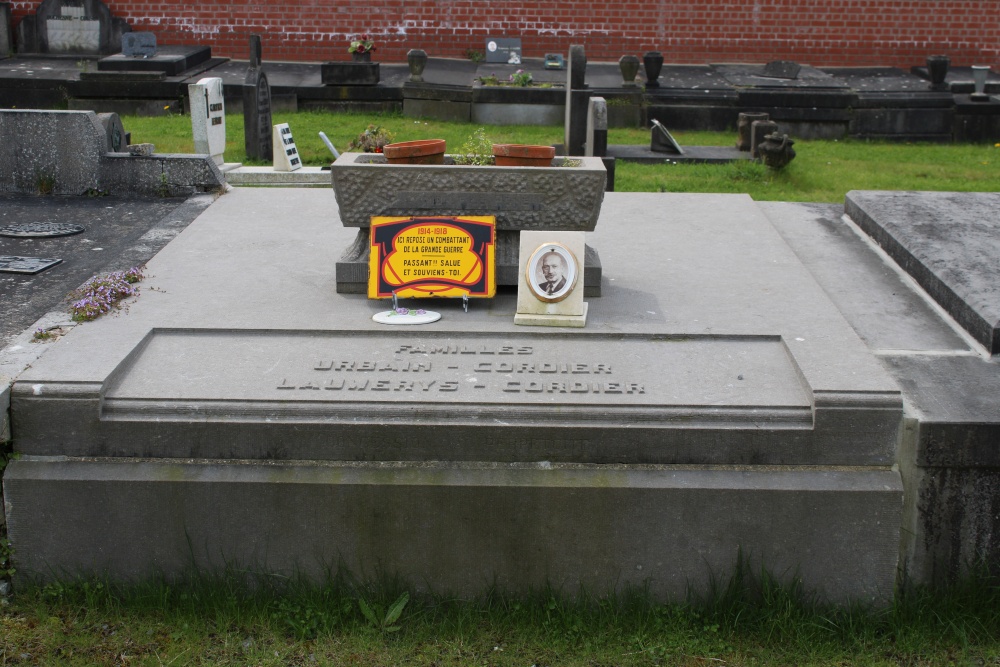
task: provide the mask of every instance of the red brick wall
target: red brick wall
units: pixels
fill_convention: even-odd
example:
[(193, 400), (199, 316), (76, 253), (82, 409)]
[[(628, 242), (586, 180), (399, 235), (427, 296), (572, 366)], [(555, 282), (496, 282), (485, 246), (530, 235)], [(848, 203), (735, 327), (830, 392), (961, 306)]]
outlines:
[[(570, 44), (584, 44), (589, 60), (616, 60), (625, 53), (639, 55), (654, 48), (663, 52), (667, 63), (756, 62), (784, 59), (820, 66), (894, 65), (905, 68), (922, 63), (928, 54), (949, 54), (954, 65), (986, 64), (1000, 67), (1000, 11), (997, 0), (654, 0), (624, 2), (556, 0), (525, 2), (506, 0), (388, 0), (348, 1), (292, 0), (247, 2), (154, 0), (105, 0), (113, 14), (127, 20), (135, 30), (154, 31), (160, 44), (208, 44), (216, 56), (248, 59), (248, 34), (262, 33), (265, 61), (318, 61), (346, 59), (349, 38), (366, 31), (377, 39), (376, 60), (401, 62), (409, 48), (422, 48), (433, 56), (463, 57), (468, 49), (483, 50), (486, 36), (521, 36), (525, 56), (540, 56), (548, 52), (566, 53)], [(11, 1), (15, 20), (34, 10), (41, 0)]]

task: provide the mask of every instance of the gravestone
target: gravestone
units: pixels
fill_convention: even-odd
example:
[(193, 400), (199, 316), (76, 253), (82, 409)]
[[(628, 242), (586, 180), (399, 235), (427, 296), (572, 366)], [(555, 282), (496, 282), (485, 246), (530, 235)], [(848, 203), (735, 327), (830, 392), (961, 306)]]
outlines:
[(651, 144), (650, 148), (652, 152), (680, 155), (685, 153), (679, 144), (664, 125), (655, 119), (651, 121), (653, 127), (651, 131)]
[(520, 38), (510, 38), (488, 37), (486, 43), (485, 62), (490, 63), (519, 64), (521, 63), (522, 46)]
[(586, 88), (586, 72), (587, 62), (584, 45), (571, 45), (569, 54), (567, 70), (567, 75), (565, 121), (565, 135), (564, 142), (566, 155), (583, 155), (586, 141), (586, 121), (588, 110), (588, 102), (590, 95)]
[(17, 27), (18, 53), (48, 53), (73, 55), (98, 54), (111, 54), (121, 51), (122, 34), (132, 30), (124, 20), (112, 16), (107, 6), (100, 0), (43, 0), (34, 14), (23, 18)]
[(588, 108), (586, 138), (586, 156), (604, 157), (607, 153), (607, 135), (608, 129), (607, 106), (606, 100), (602, 97), (594, 97), (589, 100)]
[(273, 167), (274, 171), (288, 172), (300, 169), (302, 165), (292, 133), (287, 123), (274, 125), (273, 132), (272, 152), (274, 156), (273, 161)]
[(105, 130), (107, 138), (107, 152), (112, 152), (116, 153), (128, 151), (129, 140), (129, 136), (125, 131), (119, 116), (117, 113), (102, 113), (97, 115)]
[(0, 3), (0, 59), (8, 57), (12, 53), (13, 48), (11, 8), (9, 3)]
[(208, 77), (188, 86), (191, 119), (195, 148), (195, 153), (211, 155), (216, 164), (223, 165), (226, 140), (224, 100), (222, 78)]
[(127, 57), (144, 58), (154, 57), (157, 52), (157, 46), (155, 33), (149, 32), (130, 32), (122, 35), (122, 54)]
[(753, 113), (741, 112), (738, 116), (737, 130), (738, 134), (736, 145), (737, 150), (742, 151), (750, 151), (751, 147), (751, 129), (753, 121), (764, 121), (769, 120), (769, 113)]
[[(513, 296), (476, 302), (467, 312), (445, 301), (445, 317), (433, 328), (402, 332), (380, 329), (370, 318), (381, 307), (357, 296), (332, 293), (329, 278), (331, 247), (350, 242), (352, 231), (332, 223), (328, 191), (238, 188), (217, 200), (153, 261), (164, 297), (139, 297), (124, 316), (75, 329), (17, 378), (10, 394), (20, 456), (4, 471), (10, 538), (18, 547), (18, 577), (100, 573), (115, 579), (180, 576), (194, 559), (206, 572), (237, 562), (272, 573), (322, 577), (329, 566), (353, 573), (383, 557), (387, 571), (447, 594), (476, 595), (487, 585), (522, 591), (551, 582), (601, 591), (648, 584), (655, 600), (707, 589), (710, 574), (727, 573), (739, 549), (834, 599), (891, 600), (899, 549), (903, 488), (893, 465), (903, 408), (900, 392), (753, 200), (740, 196), (615, 192), (594, 233), (615, 279), (583, 330), (545, 331), (515, 326)], [(249, 528), (262, 525), (259, 541), (246, 539)], [(233, 237), (232, 252), (213, 252)]]
[(763, 142), (765, 137), (770, 134), (777, 132), (779, 128), (777, 123), (769, 120), (756, 120), (751, 123), (751, 145), (750, 150), (752, 158), (760, 158), (757, 148), (758, 145)]
[(262, 47), (260, 35), (250, 35), (250, 64), (244, 79), (243, 94), (244, 132), (246, 154), (249, 158), (271, 161), (273, 157), (271, 134), (272, 130), (271, 109), (271, 93), (266, 74), (262, 71)]

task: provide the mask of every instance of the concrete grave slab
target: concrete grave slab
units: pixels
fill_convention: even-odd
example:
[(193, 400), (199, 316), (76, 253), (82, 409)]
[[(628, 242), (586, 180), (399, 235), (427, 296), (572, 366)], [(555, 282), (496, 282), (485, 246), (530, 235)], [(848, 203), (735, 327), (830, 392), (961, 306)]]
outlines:
[(874, 192), (851, 191), (847, 196), (845, 207), (847, 214), (863, 229), (953, 317), (992, 354), (1000, 353), (1000, 243), (1000, 224), (996, 216), (1000, 201), (1000, 193)]
[[(1000, 557), (1000, 518), (996, 511), (1000, 497), (1000, 451), (996, 446), (1000, 432), (1000, 367), (995, 356), (990, 356), (883, 250), (834, 205), (767, 203), (759, 205), (897, 382), (904, 394), (906, 420), (896, 457), (905, 488), (901, 570), (908, 582), (947, 586), (971, 568), (996, 563)], [(976, 193), (953, 193), (950, 197), (955, 220), (974, 223), (982, 216)], [(916, 199), (936, 193), (907, 193)], [(970, 273), (965, 280), (983, 278)], [(977, 269), (967, 264), (964, 271), (971, 272)]]
[[(512, 590), (552, 582), (602, 589), (647, 581), (658, 598), (678, 594), (731, 566), (739, 547), (778, 572), (799, 571), (807, 585), (833, 598), (888, 599), (895, 575), (902, 490), (892, 464), (903, 404), (896, 386), (748, 196), (608, 193), (600, 224), (588, 235), (606, 262), (604, 297), (591, 302), (586, 330), (525, 331), (514, 324), (515, 296), (508, 293), (463, 309), (459, 301), (434, 301), (443, 319), (414, 331), (386, 330), (370, 320), (386, 303), (335, 292), (334, 259), (355, 233), (330, 217), (334, 199), (330, 191), (247, 188), (226, 194), (148, 264), (151, 282), (126, 315), (76, 327), (17, 380), (10, 398), (21, 458), (8, 469), (5, 490), (11, 536), (18, 541), (21, 577), (97, 569), (122, 578), (179, 570), (190, 556), (209, 567), (235, 562), (309, 574), (340, 559), (357, 571), (375, 560), (419, 584), (468, 593), (495, 579)], [(270, 527), (253, 545), (244, 538), (250, 520)]]
[(162, 72), (169, 77), (178, 76), (198, 66), (211, 60), (211, 48), (206, 46), (192, 46), (164, 45), (156, 48), (155, 55), (139, 58), (121, 53), (108, 56), (98, 60), (98, 70), (104, 72), (138, 71), (143, 72)]
[(765, 213), (870, 349), (877, 352), (902, 350), (936, 353), (971, 353), (969, 342), (941, 319), (936, 309), (916, 292), (905, 275), (869, 247), (870, 243), (845, 219), (843, 205), (760, 202), (759, 206)]

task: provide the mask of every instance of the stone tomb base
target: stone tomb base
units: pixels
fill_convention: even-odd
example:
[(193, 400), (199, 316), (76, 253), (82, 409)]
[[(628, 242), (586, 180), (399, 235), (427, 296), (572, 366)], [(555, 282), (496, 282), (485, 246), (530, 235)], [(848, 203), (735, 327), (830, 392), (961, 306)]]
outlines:
[(591, 301), (586, 328), (527, 331), (514, 325), (515, 297), (508, 294), (462, 306), (452, 299), (430, 302), (444, 317), (424, 327), (387, 328), (370, 320), (385, 304), (335, 290), (334, 260), (356, 232), (330, 220), (331, 192), (248, 188), (225, 194), (148, 264), (149, 283), (126, 314), (79, 326), (52, 346), (13, 386), (11, 408), (18, 459), (9, 464), (3, 489), (20, 580), (94, 572), (124, 579), (230, 565), (317, 576), (340, 563), (364, 577), (378, 568), (439, 593), (475, 594), (494, 584), (515, 591), (551, 584), (569, 593), (647, 584), (657, 598), (678, 597), (730, 572), (740, 551), (784, 579), (799, 575), (806, 586), (834, 600), (886, 600), (893, 594), (903, 493), (892, 463), (903, 405), (898, 390), (754, 203), (743, 195), (610, 194), (592, 239), (604, 261), (603, 298)]

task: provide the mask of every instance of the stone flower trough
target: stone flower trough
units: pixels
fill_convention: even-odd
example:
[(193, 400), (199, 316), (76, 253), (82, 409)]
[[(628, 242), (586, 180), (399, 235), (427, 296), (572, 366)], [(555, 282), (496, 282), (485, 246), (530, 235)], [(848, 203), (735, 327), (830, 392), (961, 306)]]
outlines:
[[(492, 215), (496, 217), (497, 240), (497, 285), (517, 285), (519, 230), (590, 231), (595, 229), (604, 196), (607, 174), (601, 159), (592, 157), (554, 158), (551, 167), (513, 167), (456, 165), (449, 155), (443, 165), (389, 165), (381, 154), (344, 153), (331, 165), (331, 179), (343, 226), (360, 228), (358, 237), (337, 264), (337, 291), (343, 293), (365, 293), (368, 273), (368, 228), (372, 216), (443, 215)], [(585, 259), (584, 283), (586, 296), (599, 296), (601, 267), (596, 251), (588, 247)]]

